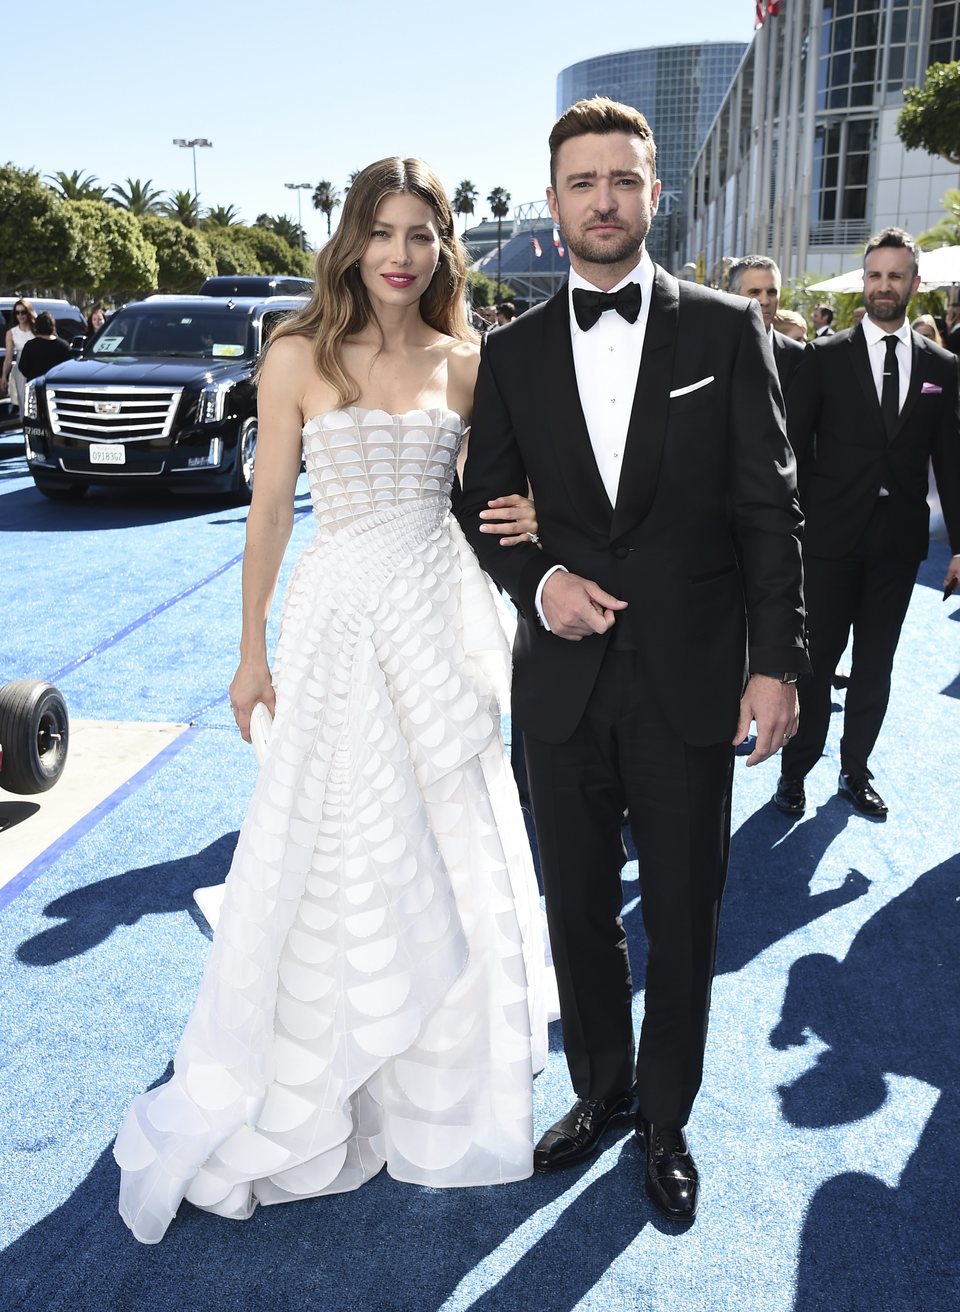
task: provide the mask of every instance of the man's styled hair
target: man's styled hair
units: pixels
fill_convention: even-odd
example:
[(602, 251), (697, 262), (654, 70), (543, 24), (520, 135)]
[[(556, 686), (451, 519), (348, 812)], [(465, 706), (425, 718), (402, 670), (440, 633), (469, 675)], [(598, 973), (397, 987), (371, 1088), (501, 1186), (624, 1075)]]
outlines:
[(748, 269), (767, 269), (775, 274), (778, 284), (782, 282), (780, 270), (776, 262), (771, 258), (758, 255), (746, 255), (735, 260), (731, 265), (728, 271), (727, 290), (734, 295), (739, 295), (743, 277)]
[(49, 313), (44, 311), (39, 313), (34, 324), (34, 331), (36, 335), (46, 337), (56, 333), (56, 323), (54, 317)]
[(516, 316), (516, 306), (511, 302), (507, 301), (496, 305), (497, 313), (507, 320), (513, 320)]
[(901, 228), (892, 226), (882, 230), (870, 238), (866, 245), (864, 252), (864, 261), (875, 250), (881, 248), (892, 248), (905, 249), (913, 255), (914, 276), (919, 275), (919, 248), (916, 242), (910, 234)]
[(618, 133), (639, 137), (645, 144), (654, 177), (656, 173), (656, 144), (648, 122), (643, 114), (632, 107), (602, 96), (597, 96), (589, 99), (582, 99), (568, 108), (555, 123), (549, 138), (551, 185), (556, 189), (556, 161), (559, 150), (563, 143), (575, 137), (590, 134), (604, 135)]
[(815, 307), (816, 309), (826, 321), (828, 326), (832, 323), (834, 316), (834, 311), (828, 304), (820, 304)]

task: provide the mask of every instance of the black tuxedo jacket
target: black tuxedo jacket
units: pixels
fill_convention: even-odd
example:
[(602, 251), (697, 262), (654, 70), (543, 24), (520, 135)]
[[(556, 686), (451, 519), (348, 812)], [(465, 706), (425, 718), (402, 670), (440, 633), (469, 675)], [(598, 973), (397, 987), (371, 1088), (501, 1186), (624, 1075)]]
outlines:
[(927, 555), (929, 530), (928, 463), (932, 460), (953, 553), (960, 551), (960, 417), (958, 413), (958, 358), (920, 335), (911, 333), (912, 353), (910, 385), (892, 439), (887, 439), (862, 327), (816, 339), (806, 347), (791, 388), (788, 407), (790, 439), (798, 460), (800, 498), (806, 521), (804, 552), (824, 558), (843, 557), (855, 550), (874, 511), (881, 486), (889, 492), (890, 551), (900, 559), (920, 561)]
[(773, 353), (782, 392), (785, 399), (801, 358), (804, 348), (804, 344), (773, 329)]
[[(749, 667), (757, 671), (805, 670), (799, 517), (793, 456), (785, 437), (782, 400), (769, 345), (756, 304), (678, 281), (657, 267), (615, 508), (610, 505), (594, 458), (577, 390), (571, 340), (567, 289), (484, 340), (459, 518), (484, 567), (513, 597), (521, 613), (514, 655), (513, 713), (520, 726), (545, 742), (562, 742), (572, 733), (583, 713), (610, 634), (571, 642), (545, 631), (536, 617), (534, 599), (539, 582), (550, 567), (559, 563), (630, 603), (617, 618), (675, 732), (688, 743), (704, 745), (732, 739), (744, 680), (749, 632)], [(542, 543), (500, 548), (496, 536), (480, 534), (478, 515), (490, 498), (510, 492), (527, 493), (528, 479), (535, 499)]]

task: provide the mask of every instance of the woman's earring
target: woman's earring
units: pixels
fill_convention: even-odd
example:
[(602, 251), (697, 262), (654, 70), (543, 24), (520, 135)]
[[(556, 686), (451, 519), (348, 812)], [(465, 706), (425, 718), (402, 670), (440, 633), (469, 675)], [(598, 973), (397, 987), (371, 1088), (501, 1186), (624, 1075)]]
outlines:
[(358, 271), (359, 272), (360, 267), (359, 260), (354, 261), (354, 269)]

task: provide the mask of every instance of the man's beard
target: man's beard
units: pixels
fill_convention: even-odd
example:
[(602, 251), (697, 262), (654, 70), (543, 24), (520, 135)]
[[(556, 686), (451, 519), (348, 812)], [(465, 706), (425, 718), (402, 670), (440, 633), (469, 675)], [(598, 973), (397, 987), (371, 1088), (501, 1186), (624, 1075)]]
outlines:
[(874, 297), (864, 297), (864, 304), (872, 319), (876, 322), (883, 323), (904, 319), (910, 298), (902, 299), (896, 298), (877, 301)]
[(585, 263), (597, 265), (612, 265), (622, 263), (631, 258), (637, 259), (648, 230), (641, 231), (637, 229), (623, 231), (617, 241), (608, 238), (604, 240), (593, 239), (587, 234), (576, 234), (572, 236), (560, 227), (569, 252)]

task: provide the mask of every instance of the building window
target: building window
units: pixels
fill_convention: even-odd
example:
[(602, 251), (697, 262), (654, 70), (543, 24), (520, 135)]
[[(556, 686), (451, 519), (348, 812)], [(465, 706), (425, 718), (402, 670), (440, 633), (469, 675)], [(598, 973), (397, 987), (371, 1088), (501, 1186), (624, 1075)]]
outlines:
[(931, 20), (931, 29), (929, 53), (929, 63), (951, 62), (960, 58), (960, 7), (955, 0), (933, 0)]
[(882, 9), (890, 0), (825, 0), (820, 39), (820, 67), (818, 81), (818, 109), (836, 109), (873, 104), (875, 100), (880, 71), (880, 60), (883, 45), (881, 33)]
[(876, 122), (872, 118), (824, 124), (817, 127), (814, 147), (811, 244), (834, 244), (855, 240), (867, 225), (871, 156), (876, 138)]

